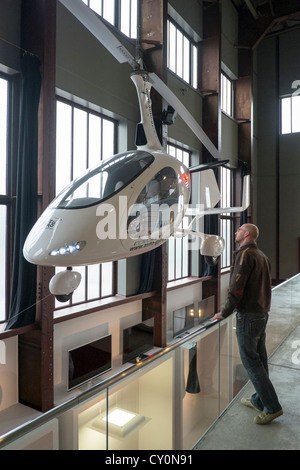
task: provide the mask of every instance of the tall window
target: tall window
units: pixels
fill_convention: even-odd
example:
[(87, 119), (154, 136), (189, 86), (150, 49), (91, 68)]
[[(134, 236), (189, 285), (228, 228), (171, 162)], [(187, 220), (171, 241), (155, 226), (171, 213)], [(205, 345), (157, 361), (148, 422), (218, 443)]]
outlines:
[(5, 77), (0, 75), (0, 157), (0, 322), (6, 321), (7, 303), (6, 293), (7, 289), (7, 259), (8, 261), (7, 254), (9, 236), (7, 231), (8, 227), (8, 221), (10, 206), (10, 197), (8, 183), (8, 138), (9, 126), (8, 122), (9, 112), (9, 82)]
[[(221, 256), (221, 272), (225, 271), (229, 268), (231, 264), (232, 228), (232, 218), (229, 212), (227, 215), (226, 213), (221, 215), (220, 222), (220, 235), (224, 238), (225, 242), (225, 247), (223, 252)], [(220, 206), (223, 208), (231, 206), (232, 200), (231, 193), (232, 195), (232, 171), (224, 167), (220, 167), (220, 183), (221, 197)]]
[[(102, 160), (111, 156), (116, 153), (117, 122), (89, 110), (62, 100), (57, 100), (57, 131), (56, 154), (56, 194), (58, 194), (70, 181), (84, 173), (86, 169), (91, 168)], [(85, 302), (113, 295), (113, 270), (113, 263), (109, 262), (98, 265), (92, 265), (85, 267), (76, 267), (76, 270), (80, 272), (82, 276), (82, 280), (80, 286), (75, 291), (70, 302), (73, 304)], [(56, 308), (68, 306), (71, 303), (63, 304), (57, 302)]]
[[(189, 261), (188, 240), (188, 236), (176, 238), (177, 237), (170, 237), (169, 241), (168, 258), (168, 280), (171, 281), (189, 276)], [(169, 144), (168, 147), (168, 153), (176, 158), (189, 168), (190, 165), (190, 152), (187, 151), (179, 147)], [(187, 228), (188, 221), (186, 217), (179, 228)]]
[(221, 74), (221, 110), (227, 114), (232, 117), (233, 115), (233, 91), (232, 81), (226, 76), (222, 73)]
[(292, 95), (294, 96), (286, 97), (281, 99), (281, 133), (286, 134), (300, 132), (300, 96), (296, 95)]
[(138, 0), (81, 0), (98, 14), (102, 16), (106, 21), (119, 28), (122, 33), (131, 38), (137, 39), (137, 29), (138, 7)]
[(86, 4), (93, 10), (100, 15), (104, 17), (103, 18), (109, 22), (114, 25), (115, 23), (115, 1), (113, 0), (83, 0), (85, 4)]
[(138, 11), (138, 7), (137, 0), (121, 0), (120, 5), (119, 28), (123, 34), (131, 38), (136, 39), (137, 37), (137, 31)]
[(186, 82), (195, 88), (197, 88), (197, 74), (198, 52), (197, 47), (193, 40), (172, 21), (168, 19), (168, 53), (167, 62), (168, 68)]

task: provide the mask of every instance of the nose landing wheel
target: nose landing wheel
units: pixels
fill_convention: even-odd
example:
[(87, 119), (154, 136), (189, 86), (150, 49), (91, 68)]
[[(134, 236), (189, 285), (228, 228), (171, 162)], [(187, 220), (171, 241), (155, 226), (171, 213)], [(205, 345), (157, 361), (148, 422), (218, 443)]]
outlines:
[(70, 300), (75, 290), (79, 285), (81, 281), (81, 273), (74, 271), (73, 272), (71, 268), (67, 268), (67, 270), (56, 273), (51, 279), (49, 285), (49, 289), (51, 294), (55, 295), (56, 299), (60, 302), (66, 302)]
[(200, 251), (204, 258), (206, 263), (210, 266), (215, 266), (218, 262), (223, 251), (225, 247), (225, 242), (223, 238), (217, 235), (206, 235), (202, 243)]
[(62, 303), (67, 302), (70, 300), (73, 294), (73, 292), (69, 293), (71, 294), (65, 295), (57, 295), (55, 296), (56, 300)]

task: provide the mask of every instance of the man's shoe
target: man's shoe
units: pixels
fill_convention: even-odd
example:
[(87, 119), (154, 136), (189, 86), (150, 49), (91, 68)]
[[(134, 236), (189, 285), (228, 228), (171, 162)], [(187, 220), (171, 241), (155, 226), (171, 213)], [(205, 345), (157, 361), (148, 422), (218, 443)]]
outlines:
[(281, 410), (275, 413), (270, 413), (262, 412), (257, 416), (255, 417), (254, 421), (257, 425), (258, 424), (262, 425), (270, 423), (272, 421), (283, 414), (283, 411)]
[(241, 403), (245, 406), (249, 408), (251, 408), (255, 410), (260, 412), (262, 410), (260, 410), (254, 406), (250, 400), (251, 399), (243, 398), (241, 399)]

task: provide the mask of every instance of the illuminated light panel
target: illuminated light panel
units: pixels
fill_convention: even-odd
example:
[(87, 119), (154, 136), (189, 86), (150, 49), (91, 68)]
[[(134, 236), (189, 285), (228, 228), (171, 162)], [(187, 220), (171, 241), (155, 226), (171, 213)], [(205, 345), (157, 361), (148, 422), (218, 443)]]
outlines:
[(137, 416), (136, 414), (123, 410), (117, 408), (108, 414), (107, 418), (105, 417), (102, 418), (103, 421), (107, 421), (105, 420), (108, 419), (108, 423), (116, 425), (122, 427), (124, 426), (130, 421)]
[(108, 426), (108, 434), (118, 438), (122, 438), (132, 432), (137, 430), (141, 425), (145, 424), (148, 419), (141, 415), (116, 407), (109, 412), (107, 416), (103, 414), (97, 419), (93, 422), (91, 427), (99, 432), (104, 433), (106, 432), (106, 426)]

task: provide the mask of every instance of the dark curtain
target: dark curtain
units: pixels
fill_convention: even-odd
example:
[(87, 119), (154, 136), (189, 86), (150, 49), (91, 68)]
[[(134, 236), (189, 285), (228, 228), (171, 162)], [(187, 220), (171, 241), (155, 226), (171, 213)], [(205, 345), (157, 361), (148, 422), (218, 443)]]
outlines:
[(37, 177), (38, 155), (38, 109), (41, 85), (40, 64), (38, 58), (26, 53), (22, 56), (21, 63), (22, 85), (21, 89), (17, 165), (16, 196), (15, 225), (13, 252), (11, 289), (10, 304), (8, 322), (6, 329), (16, 328), (30, 324), (35, 321), (36, 288), (36, 266), (27, 262), (23, 255), (23, 247), (26, 237), (37, 218)]
[[(246, 163), (243, 163), (241, 167), (241, 177), (242, 181), (241, 190), (241, 197), (242, 199), (243, 191), (243, 179), (248, 173), (248, 167)], [(246, 210), (242, 212), (240, 216), (240, 226), (246, 223), (247, 223), (247, 210)]]
[(141, 265), (140, 278), (140, 285), (137, 293), (139, 294), (149, 292), (153, 289), (153, 278), (154, 274), (155, 256), (156, 250), (152, 250), (148, 252), (147, 252), (142, 255)]

